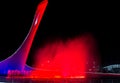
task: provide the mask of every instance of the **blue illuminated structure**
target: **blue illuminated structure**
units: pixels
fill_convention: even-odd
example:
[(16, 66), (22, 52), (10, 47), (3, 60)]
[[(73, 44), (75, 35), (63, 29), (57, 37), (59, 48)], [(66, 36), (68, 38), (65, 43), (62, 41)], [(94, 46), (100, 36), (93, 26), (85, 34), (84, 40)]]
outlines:
[(31, 46), (34, 39), (34, 37), (35, 35), (41, 20), (43, 16), (45, 10), (48, 3), (48, 0), (44, 0), (41, 2), (40, 3), (37, 8), (34, 18), (32, 25), (28, 34), (23, 42), (17, 50), (17, 51), (14, 52), (11, 56), (4, 60), (0, 62), (0, 75), (7, 75), (8, 71), (11, 70), (17, 70), (21, 71), (28, 70), (32, 70), (33, 68), (28, 66), (27, 64), (26, 66), (26, 62)]

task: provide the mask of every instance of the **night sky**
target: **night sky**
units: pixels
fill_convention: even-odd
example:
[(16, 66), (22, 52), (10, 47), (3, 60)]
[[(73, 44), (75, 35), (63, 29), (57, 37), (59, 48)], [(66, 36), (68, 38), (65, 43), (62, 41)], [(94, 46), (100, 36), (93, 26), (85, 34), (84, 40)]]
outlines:
[[(67, 38), (72, 38), (85, 33), (91, 33), (95, 39), (98, 45), (99, 52), (101, 57), (101, 61), (103, 66), (111, 64), (120, 63), (120, 46), (119, 33), (120, 35), (119, 26), (119, 13), (117, 5), (104, 2), (80, 2), (77, 0), (69, 1), (71, 0), (49, 0), (48, 6), (46, 10), (43, 18), (36, 35), (27, 61), (27, 64), (31, 65), (32, 63), (32, 58), (36, 48), (46, 44), (47, 42), (51, 42), (58, 39), (65, 40), (69, 39)], [(12, 54), (13, 54), (23, 41), (27, 34), (29, 30), (32, 23), (32, 22), (37, 4), (42, 0), (15, 0), (10, 1), (12, 0), (8, 1), (0, 1), (0, 52), (0, 61), (1, 61), (5, 59)]]

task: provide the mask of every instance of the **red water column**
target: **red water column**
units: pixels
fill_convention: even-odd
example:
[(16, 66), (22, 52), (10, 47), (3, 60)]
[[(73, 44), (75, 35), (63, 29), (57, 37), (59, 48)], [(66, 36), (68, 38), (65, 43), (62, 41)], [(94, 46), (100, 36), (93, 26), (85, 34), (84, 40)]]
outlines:
[[(55, 78), (53, 77), (70, 78), (84, 78), (86, 75), (87, 69), (85, 68), (89, 68), (86, 65), (86, 64), (88, 60), (94, 60), (95, 53), (92, 53), (95, 51), (93, 51), (95, 46), (94, 43), (95, 43), (93, 37), (89, 34), (85, 34), (81, 36), (80, 36), (70, 39), (69, 38), (66, 42), (62, 42), (62, 40), (51, 43), (46, 44), (45, 46), (37, 50), (36, 54), (35, 55), (35, 63), (34, 65), (35, 67), (40, 69), (37, 73), (37, 74), (40, 78), (44, 77), (48, 77)], [(35, 71), (33, 74), (35, 75)], [(42, 72), (43, 70), (44, 72), (44, 73)]]

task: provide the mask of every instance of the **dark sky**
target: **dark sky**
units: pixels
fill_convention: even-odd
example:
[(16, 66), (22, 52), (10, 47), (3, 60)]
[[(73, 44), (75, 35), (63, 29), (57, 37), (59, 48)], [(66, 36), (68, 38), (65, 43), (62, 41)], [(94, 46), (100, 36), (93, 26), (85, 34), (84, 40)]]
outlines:
[[(102, 61), (102, 65), (107, 65), (116, 63), (120, 63), (120, 54), (119, 49), (120, 51), (120, 46), (119, 33), (120, 35), (119, 26), (119, 13), (117, 5), (113, 4), (114, 3), (98, 2), (80, 2), (76, 0), (72, 1), (68, 0), (49, 0), (49, 3), (45, 13), (34, 40), (28, 59), (27, 63), (31, 66), (32, 58), (32, 54), (34, 53), (34, 49), (41, 45), (47, 41), (53, 41), (57, 39), (57, 38), (61, 38), (63, 40), (80, 35), (87, 32), (92, 33), (95, 38), (97, 42)], [(37, 4), (42, 0), (15, 0), (10, 1), (12, 0), (8, 1), (0, 1), (0, 12), (1, 10), (0, 17), (0, 60), (2, 60), (6, 58), (16, 51), (16, 50), (20, 45), (24, 39), (28, 32), (32, 23), (33, 18)]]

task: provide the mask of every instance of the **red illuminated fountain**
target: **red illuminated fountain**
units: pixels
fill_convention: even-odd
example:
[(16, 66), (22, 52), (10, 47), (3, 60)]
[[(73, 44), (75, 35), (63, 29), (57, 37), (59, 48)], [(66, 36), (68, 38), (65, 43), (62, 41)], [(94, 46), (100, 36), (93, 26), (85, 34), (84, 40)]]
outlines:
[[(87, 68), (88, 69), (92, 69), (93, 65), (93, 61), (95, 62), (97, 59), (97, 57), (95, 57), (97, 53), (96, 54), (95, 42), (93, 38), (90, 34), (85, 34), (82, 36), (80, 36), (73, 39), (69, 39), (69, 40), (63, 43), (62, 41), (58, 41), (51, 43), (49, 43), (45, 46), (37, 50), (36, 54), (35, 55), (35, 61), (34, 65), (37, 69), (38, 68), (42, 70), (33, 71), (31, 75), (32, 77), (36, 76), (38, 78), (85, 78), (86, 76), (86, 72), (88, 72)], [(93, 72), (97, 71), (96, 68), (90, 72), (95, 71)], [(87, 64), (88, 62), (88, 66)], [(97, 64), (98, 66), (98, 63)]]
[[(28, 55), (29, 51), (31, 46), (36, 32), (40, 22), (43, 14), (48, 2), (47, 0), (44, 0), (38, 5), (34, 21), (29, 33), (24, 42), (18, 51), (13, 55), (11, 60), (11, 58), (9, 58), (9, 62), (13, 61), (12, 63), (8, 63), (8, 64), (12, 64), (13, 67), (7, 69), (8, 75), (8, 77), (11, 76), (11, 70), (18, 72), (16, 73), (20, 73), (20, 72), (16, 70), (25, 71), (30, 71), (30, 73), (26, 75), (28, 76), (26, 77), (33, 78), (84, 78), (88, 75), (85, 73), (89, 70), (87, 69), (93, 69), (89, 72), (93, 71), (97, 71), (96, 68), (91, 68), (93, 65), (92, 61), (96, 62), (97, 60), (97, 58), (95, 57), (97, 53), (96, 52), (96, 46), (95, 41), (91, 34), (84, 34), (80, 36), (70, 39), (69, 39), (65, 42), (62, 41), (62, 40), (51, 43), (46, 44), (45, 46), (37, 50), (34, 56), (35, 56), (35, 61), (33, 66), (36, 68), (29, 67), (25, 65)], [(19, 67), (14, 66), (15, 63), (16, 65), (16, 62), (19, 62), (17, 65)], [(18, 60), (13, 59), (14, 56)], [(14, 60), (17, 61), (14, 63)], [(98, 63), (95, 64), (99, 65)]]

